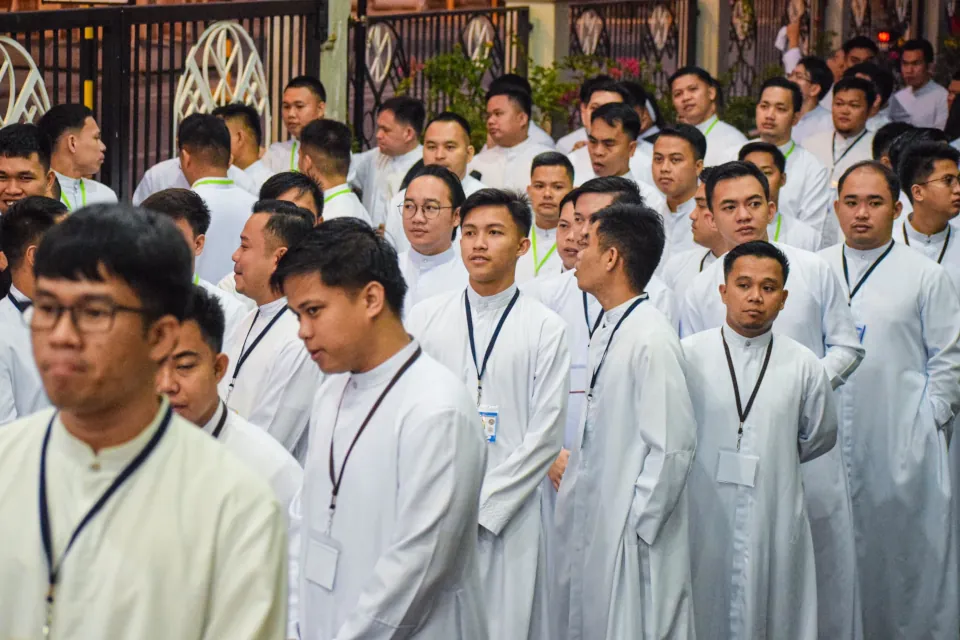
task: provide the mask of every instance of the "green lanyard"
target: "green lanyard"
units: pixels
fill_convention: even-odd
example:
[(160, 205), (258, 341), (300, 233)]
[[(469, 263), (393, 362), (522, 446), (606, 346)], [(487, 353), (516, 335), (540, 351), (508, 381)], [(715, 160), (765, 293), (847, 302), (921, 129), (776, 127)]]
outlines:
[(714, 120), (706, 130), (703, 135), (707, 137), (719, 121), (719, 120), (718, 116), (714, 115)]
[(773, 240), (774, 242), (778, 241), (780, 232), (781, 231), (782, 213), (778, 212), (777, 215), (777, 220), (776, 227)]
[(795, 149), (796, 148), (796, 144), (795, 142), (791, 140), (791, 146), (789, 150), (784, 154), (784, 159), (788, 159)]
[[(82, 178), (79, 180), (79, 184), (81, 196), (81, 206), (83, 207), (87, 205), (87, 196), (86, 192), (85, 183)], [(61, 192), (61, 201), (65, 204), (68, 209), (72, 211), (73, 208), (65, 192)]]
[(296, 164), (297, 142), (298, 141), (294, 140), (291, 151), (290, 160), (290, 171), (294, 172), (298, 172)]
[(342, 189), (335, 192), (329, 195), (324, 198), (324, 204), (328, 203), (332, 200), (337, 197), (352, 192), (349, 186)]
[(205, 185), (234, 185), (234, 180), (227, 178), (206, 178), (208, 179), (203, 179), (197, 182), (193, 185), (195, 187)]
[(200, 279), (198, 274), (195, 274), (193, 278), (193, 284), (195, 285), (199, 285)]
[(540, 270), (556, 250), (556, 241), (545, 255), (542, 261), (538, 261), (537, 254), (537, 239), (536, 228), (531, 229), (533, 258), (535, 271), (535, 277), (538, 275)]

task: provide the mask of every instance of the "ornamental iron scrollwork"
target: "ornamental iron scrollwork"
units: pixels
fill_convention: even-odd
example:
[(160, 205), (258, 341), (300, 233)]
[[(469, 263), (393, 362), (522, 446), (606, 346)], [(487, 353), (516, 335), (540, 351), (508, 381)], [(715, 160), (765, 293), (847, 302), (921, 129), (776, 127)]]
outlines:
[[(3, 113), (1, 126), (21, 122), (34, 123), (51, 107), (43, 78), (30, 54), (17, 41), (3, 35), (0, 40), (0, 86), (6, 84), (8, 96), (7, 106)], [(27, 73), (22, 82), (17, 84), (17, 68), (27, 67)]]

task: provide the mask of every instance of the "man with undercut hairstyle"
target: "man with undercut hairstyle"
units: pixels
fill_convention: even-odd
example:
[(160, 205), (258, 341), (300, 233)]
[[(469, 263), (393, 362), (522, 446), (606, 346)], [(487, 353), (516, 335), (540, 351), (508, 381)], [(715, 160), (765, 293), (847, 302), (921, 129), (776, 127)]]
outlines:
[(881, 163), (895, 171), (889, 156), (889, 150), (894, 141), (902, 134), (915, 128), (908, 123), (898, 122), (891, 122), (879, 128), (876, 132), (872, 145), (872, 159)]
[(714, 166), (735, 158), (736, 150), (746, 142), (746, 137), (734, 127), (719, 119), (718, 110), (722, 102), (721, 90), (718, 82), (706, 71), (700, 67), (688, 66), (676, 71), (669, 79), (670, 91), (679, 122), (696, 126), (707, 140), (707, 150), (703, 160), (707, 166)]
[(324, 209), (324, 199), (322, 190), (315, 180), (297, 171), (286, 171), (271, 176), (262, 186), (259, 193), (259, 200), (278, 200), (287, 201), (311, 212), (314, 216), (318, 225), (322, 220)]
[[(514, 73), (505, 73), (491, 80), (488, 92), (496, 91), (502, 88), (510, 88), (518, 90), (532, 97), (533, 93), (530, 81), (524, 76)], [(543, 129), (531, 116), (528, 131), (528, 135), (532, 141), (551, 150), (555, 150), (556, 144), (552, 136)], [(496, 142), (488, 133), (486, 141), (481, 151), (497, 146)]]
[(231, 139), (231, 150), (233, 165), (243, 170), (250, 178), (258, 191), (266, 180), (276, 173), (266, 165), (260, 155), (262, 140), (262, 130), (260, 116), (253, 106), (241, 103), (231, 103), (214, 109), (213, 114), (223, 119), (227, 125)]
[(324, 203), (323, 212), (324, 220), (331, 220), (340, 217), (354, 217), (372, 225), (370, 215), (349, 185), (347, 179), (351, 166), (351, 135), (348, 125), (332, 120), (320, 119), (312, 122), (303, 128), (300, 133), (300, 146), (299, 171), (305, 174), (318, 183), (324, 193)]
[(307, 75), (301, 75), (290, 80), (284, 88), (281, 104), (283, 123), (291, 137), (285, 141), (272, 143), (263, 157), (264, 164), (273, 172), (296, 171), (299, 163), (300, 149), (299, 138), (303, 128), (315, 120), (324, 118), (325, 113), (326, 91), (324, 86), (317, 78)]

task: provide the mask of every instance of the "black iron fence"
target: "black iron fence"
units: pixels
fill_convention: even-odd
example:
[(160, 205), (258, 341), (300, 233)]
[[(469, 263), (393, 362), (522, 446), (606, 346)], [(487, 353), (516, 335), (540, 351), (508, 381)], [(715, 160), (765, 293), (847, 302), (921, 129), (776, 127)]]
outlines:
[(220, 20), (235, 20), (250, 34), (261, 57), (267, 79), (273, 117), (272, 139), (279, 139), (281, 132), (280, 104), (283, 86), (292, 78), (302, 73), (318, 74), (320, 66), (320, 49), (327, 23), (324, 0), (272, 0), (268, 2), (223, 2), (188, 5), (138, 6), (9, 13), (0, 14), (0, 34), (11, 36), (27, 49), (44, 78), (51, 104), (86, 101), (94, 107), (108, 149), (100, 177), (122, 197), (129, 197), (146, 168), (175, 154), (173, 111), (175, 94), (189, 51), (209, 25)]
[(689, 0), (630, 0), (622, 2), (579, 2), (570, 4), (570, 51), (572, 55), (591, 55), (611, 59), (632, 58), (646, 64), (652, 81), (661, 93), (667, 91), (666, 81), (672, 73), (682, 66), (695, 63), (696, 2)]
[(351, 21), (349, 104), (355, 135), (363, 149), (371, 147), (375, 142), (376, 116), (380, 103), (394, 95), (401, 84), (410, 85), (407, 94), (425, 100), (428, 110), (435, 112), (444, 108), (439, 96), (431, 101), (429, 81), (420, 71), (426, 61), (438, 55), (453, 52), (458, 45), (464, 55), (472, 57), (489, 56), (491, 61), (489, 72), (491, 78), (509, 72), (526, 75), (528, 38), (530, 26), (528, 8), (500, 8), (476, 10), (442, 11), (389, 15), (365, 16), (363, 5), (358, 10), (359, 17)]

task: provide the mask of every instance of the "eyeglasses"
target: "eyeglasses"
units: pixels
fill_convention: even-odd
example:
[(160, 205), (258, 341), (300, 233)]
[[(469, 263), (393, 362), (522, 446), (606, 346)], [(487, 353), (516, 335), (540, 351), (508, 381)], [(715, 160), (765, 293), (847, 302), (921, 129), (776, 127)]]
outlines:
[(952, 189), (960, 183), (960, 175), (948, 174), (939, 178), (918, 183), (920, 185), (925, 185), (938, 182), (942, 182), (947, 189)]
[(398, 206), (398, 211), (406, 218), (413, 218), (416, 214), (418, 210), (422, 211), (424, 215), (428, 220), (435, 219), (443, 209), (453, 209), (453, 206), (441, 206), (434, 203), (430, 203), (420, 206), (412, 202), (405, 202)]
[(42, 301), (36, 303), (25, 311), (22, 317), (26, 325), (36, 331), (46, 331), (54, 329), (58, 324), (63, 314), (68, 311), (71, 321), (78, 332), (88, 334), (109, 332), (112, 328), (117, 314), (123, 312), (142, 314), (147, 313), (144, 309), (118, 305), (108, 301), (92, 300), (85, 300), (73, 305), (62, 305), (55, 302)]
[(809, 82), (811, 81), (811, 77), (796, 71), (793, 71), (786, 77), (790, 80), (795, 82), (798, 81), (804, 81)]

